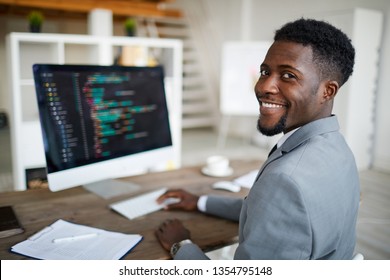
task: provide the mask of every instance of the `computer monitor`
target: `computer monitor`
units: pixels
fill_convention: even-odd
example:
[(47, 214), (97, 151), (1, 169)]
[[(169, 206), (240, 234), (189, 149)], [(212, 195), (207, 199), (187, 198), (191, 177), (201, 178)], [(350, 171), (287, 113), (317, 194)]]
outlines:
[(55, 191), (115, 178), (136, 174), (167, 163), (173, 159), (173, 147), (164, 84), (164, 75), (162, 66), (152, 67), (95, 66), (87, 65), (64, 65), (34, 64), (33, 70), (46, 159), (48, 183), (50, 190)]

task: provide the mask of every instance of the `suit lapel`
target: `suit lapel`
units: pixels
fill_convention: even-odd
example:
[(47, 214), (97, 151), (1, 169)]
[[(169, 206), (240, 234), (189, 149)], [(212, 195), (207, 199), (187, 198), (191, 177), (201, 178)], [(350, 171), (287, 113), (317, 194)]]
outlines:
[(262, 173), (263, 171), (267, 166), (269, 164), (273, 161), (283, 156), (282, 151), (283, 146), (275, 150), (274, 152), (270, 153), (270, 155), (264, 163), (260, 169), (256, 177), (255, 183), (256, 182)]
[(320, 119), (305, 125), (300, 128), (295, 132), (287, 139), (283, 145), (270, 154), (270, 155), (264, 163), (257, 174), (255, 182), (257, 181), (264, 170), (270, 163), (276, 160), (295, 149), (297, 147), (304, 143), (314, 136), (330, 132), (339, 130), (339, 125), (337, 119), (337, 117), (332, 115), (331, 117)]

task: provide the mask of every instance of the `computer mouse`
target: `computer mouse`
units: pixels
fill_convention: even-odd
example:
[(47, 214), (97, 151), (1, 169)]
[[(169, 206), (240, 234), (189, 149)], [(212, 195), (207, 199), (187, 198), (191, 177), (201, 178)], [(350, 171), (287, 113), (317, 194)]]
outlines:
[(233, 182), (227, 181), (218, 181), (218, 182), (213, 183), (211, 187), (214, 189), (224, 190), (232, 192), (239, 192), (241, 188), (241, 187)]
[(162, 204), (167, 206), (168, 205), (178, 203), (180, 202), (180, 199), (178, 198), (168, 198), (164, 200)]

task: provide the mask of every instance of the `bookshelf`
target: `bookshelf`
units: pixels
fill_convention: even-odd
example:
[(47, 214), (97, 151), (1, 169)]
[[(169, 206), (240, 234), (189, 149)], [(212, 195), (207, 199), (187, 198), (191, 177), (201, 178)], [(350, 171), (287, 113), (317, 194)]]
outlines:
[(97, 36), (85, 35), (56, 34), (9, 33), (6, 39), (6, 46), (9, 88), (7, 109), (10, 119), (11, 141), (14, 190), (27, 190), (26, 177), (26, 170), (45, 167), (45, 158), (38, 111), (35, 98), (35, 90), (32, 69), (33, 63), (68, 64), (104, 65), (112, 65), (116, 56), (123, 47), (138, 47), (143, 49), (145, 54), (153, 55), (158, 62), (164, 66), (165, 74), (165, 81), (174, 148), (174, 157), (170, 166), (175, 168), (180, 167), (181, 149), (181, 123), (182, 71), (182, 41), (174, 39), (163, 39), (132, 37)]

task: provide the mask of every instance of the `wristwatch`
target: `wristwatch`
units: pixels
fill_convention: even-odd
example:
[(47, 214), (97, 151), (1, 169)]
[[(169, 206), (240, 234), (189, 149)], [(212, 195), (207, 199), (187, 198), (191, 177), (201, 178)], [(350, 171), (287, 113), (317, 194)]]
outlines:
[(174, 258), (179, 249), (183, 246), (183, 245), (192, 243), (192, 241), (188, 239), (184, 239), (186, 240), (183, 240), (179, 242), (175, 243), (171, 246), (170, 253), (172, 257), (173, 258)]

